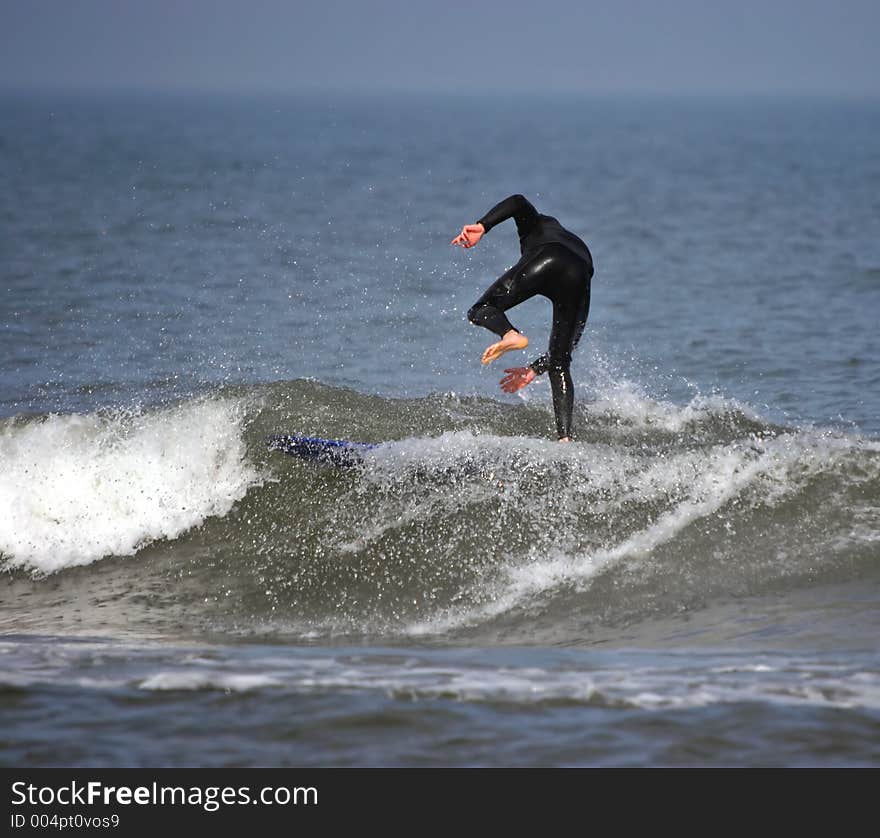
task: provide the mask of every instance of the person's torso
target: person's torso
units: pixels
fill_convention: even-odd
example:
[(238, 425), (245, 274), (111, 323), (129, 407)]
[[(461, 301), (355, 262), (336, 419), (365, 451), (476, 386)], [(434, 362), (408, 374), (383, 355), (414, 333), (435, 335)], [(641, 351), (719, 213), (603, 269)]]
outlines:
[(523, 255), (547, 244), (556, 243), (563, 245), (592, 266), (592, 258), (589, 248), (583, 240), (562, 226), (555, 217), (539, 214), (539, 221), (533, 227), (526, 236), (520, 237), (521, 251)]

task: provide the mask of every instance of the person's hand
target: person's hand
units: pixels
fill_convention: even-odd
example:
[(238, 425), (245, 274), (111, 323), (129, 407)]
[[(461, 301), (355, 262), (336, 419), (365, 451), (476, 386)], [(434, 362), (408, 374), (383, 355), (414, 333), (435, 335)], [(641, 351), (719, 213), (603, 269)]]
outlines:
[(451, 241), (451, 244), (460, 246), (464, 248), (469, 248), (475, 246), (486, 232), (483, 224), (475, 224), (465, 225), (462, 229), (461, 233)]
[(500, 384), (503, 391), (509, 393), (515, 393), (530, 383), (536, 376), (535, 371), (530, 367), (517, 367), (504, 370), (507, 374), (501, 379)]

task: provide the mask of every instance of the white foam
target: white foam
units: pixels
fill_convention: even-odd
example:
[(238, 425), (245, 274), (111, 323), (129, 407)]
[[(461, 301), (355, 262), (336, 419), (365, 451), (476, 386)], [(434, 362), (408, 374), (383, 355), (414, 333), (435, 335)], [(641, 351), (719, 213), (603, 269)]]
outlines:
[(242, 429), (245, 405), (233, 399), (199, 399), (171, 408), (147, 414), (51, 416), (39, 422), (8, 424), (0, 433), (0, 551), (8, 567), (19, 567), (46, 574), (113, 555), (131, 555), (151, 541), (176, 537), (211, 516), (222, 516), (261, 478), (254, 466), (247, 461)]
[(620, 423), (626, 426), (647, 429), (654, 428), (673, 433), (679, 432), (694, 424), (708, 420), (714, 415), (737, 414), (756, 422), (761, 421), (757, 413), (735, 400), (718, 395), (706, 396), (698, 394), (687, 404), (683, 406), (667, 401), (650, 398), (641, 387), (629, 381), (607, 382), (587, 406), (588, 414), (613, 416)]
[(584, 591), (598, 573), (611, 564), (624, 561), (637, 564), (695, 522), (712, 517), (727, 504), (749, 493), (749, 502), (773, 507), (798, 490), (809, 478), (830, 468), (838, 458), (848, 455), (861, 444), (859, 440), (809, 431), (762, 440), (759, 448), (746, 444), (726, 444), (644, 458), (604, 446), (577, 445), (578, 455), (592, 465), (578, 474), (582, 485), (568, 485), (567, 492), (585, 491), (592, 498), (606, 496), (605, 504), (591, 502), (591, 512), (612, 514), (631, 499), (641, 503), (670, 498), (671, 505), (640, 529), (613, 544), (587, 551), (557, 547), (550, 551), (538, 546), (511, 561), (477, 606), (452, 609), (407, 627), (412, 635), (441, 634), (463, 626), (483, 622), (527, 604), (543, 592), (566, 585)]
[(139, 685), (141, 689), (157, 691), (192, 691), (212, 689), (234, 692), (244, 692), (264, 688), (278, 686), (279, 682), (273, 677), (255, 674), (229, 673), (220, 673), (203, 670), (159, 672), (144, 679)]
[(193, 690), (214, 689), (238, 692), (268, 688), (314, 693), (379, 692), (394, 698), (410, 700), (448, 700), (471, 703), (504, 701), (527, 705), (559, 701), (654, 710), (699, 708), (721, 703), (756, 702), (779, 705), (877, 709), (880, 705), (877, 674), (841, 669), (828, 672), (814, 661), (785, 660), (774, 666), (739, 663), (727, 667), (695, 665), (690, 657), (678, 666), (671, 661), (658, 665), (631, 663), (603, 666), (599, 658), (568, 666), (488, 666), (475, 662), (410, 658), (384, 662), (380, 656), (367, 655), (359, 658), (290, 659), (284, 660), (257, 659), (250, 662), (259, 672), (194, 669), (160, 671), (138, 682), (139, 688), (150, 690)]
[(802, 657), (681, 651), (674, 655), (619, 651), (609, 655), (580, 650), (560, 655), (537, 650), (530, 660), (512, 661), (506, 651), (468, 654), (455, 650), (373, 649), (342, 650), (336, 655), (247, 647), (184, 648), (154, 644), (71, 643), (59, 638), (36, 642), (0, 641), (0, 684), (22, 689), (71, 685), (93, 691), (135, 688), (150, 691), (218, 690), (237, 693), (266, 690), (298, 694), (380, 693), (396, 699), (479, 703), (500, 701), (528, 705), (559, 701), (654, 710), (702, 707), (718, 703), (759, 702), (774, 705), (880, 709), (880, 675), (873, 654), (845, 655), (844, 660)]

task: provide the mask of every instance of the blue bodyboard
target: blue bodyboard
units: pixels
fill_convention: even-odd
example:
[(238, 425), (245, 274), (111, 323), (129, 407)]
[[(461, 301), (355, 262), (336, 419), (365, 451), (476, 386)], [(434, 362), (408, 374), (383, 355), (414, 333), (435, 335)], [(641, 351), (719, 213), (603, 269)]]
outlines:
[(353, 466), (362, 462), (365, 454), (378, 446), (376, 444), (334, 439), (327, 439), (286, 434), (277, 434), (269, 437), (267, 441), (269, 449), (278, 451), (307, 460), (338, 466)]

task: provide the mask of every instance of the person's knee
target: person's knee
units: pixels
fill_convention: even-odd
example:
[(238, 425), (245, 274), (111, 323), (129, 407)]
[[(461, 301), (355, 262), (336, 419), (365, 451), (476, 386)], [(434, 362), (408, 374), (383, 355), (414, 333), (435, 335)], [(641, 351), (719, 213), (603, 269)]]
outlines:
[(470, 308), (467, 313), (467, 318), (469, 322), (475, 325), (481, 325), (489, 306), (485, 304), (477, 304)]

